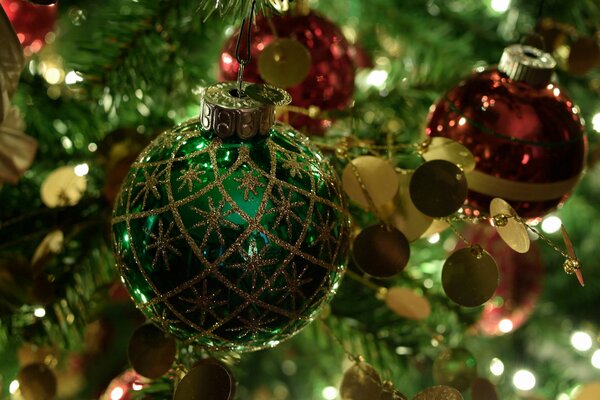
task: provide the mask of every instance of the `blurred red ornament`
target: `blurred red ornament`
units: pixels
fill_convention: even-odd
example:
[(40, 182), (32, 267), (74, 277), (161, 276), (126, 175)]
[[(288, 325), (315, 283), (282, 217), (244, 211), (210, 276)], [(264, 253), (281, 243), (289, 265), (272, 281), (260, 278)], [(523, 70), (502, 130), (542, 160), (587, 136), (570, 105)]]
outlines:
[(534, 241), (527, 253), (517, 253), (507, 246), (497, 233), (495, 229), (488, 225), (472, 225), (463, 234), (469, 242), (476, 243), (489, 252), (496, 261), (499, 269), (499, 285), (493, 297), (486, 304), (479, 320), (474, 326), (483, 334), (492, 336), (509, 333), (517, 329), (525, 323), (533, 312), (542, 292), (544, 271), (539, 250)]
[(354, 63), (356, 69), (370, 69), (374, 68), (374, 64), (373, 59), (371, 55), (363, 46), (358, 43), (356, 43), (350, 46), (350, 53)]
[(143, 389), (147, 380), (137, 373), (132, 369), (126, 371), (111, 381), (108, 387), (104, 393), (100, 398), (100, 400), (131, 400), (135, 392)]
[[(351, 101), (354, 89), (354, 79), (355, 75), (354, 64), (350, 51), (350, 47), (338, 26), (312, 10), (308, 15), (299, 15), (287, 14), (268, 18), (261, 15), (256, 18), (256, 24), (253, 28), (251, 43), (251, 61), (244, 69), (244, 81), (261, 82), (269, 81), (259, 69), (259, 61), (261, 54), (272, 42), (286, 38), (296, 41), (306, 48), (310, 57), (307, 73), (300, 83), (286, 87), (293, 99), (292, 105), (306, 109), (314, 105), (324, 112), (340, 110), (348, 106)], [(239, 31), (226, 42), (220, 58), (220, 80), (236, 81), (239, 66), (235, 56), (235, 49)], [(331, 125), (332, 119), (314, 119), (305, 114), (290, 112), (288, 122), (293, 126), (310, 134), (323, 134)], [(245, 54), (246, 32), (242, 36), (241, 54)], [(302, 54), (291, 54), (293, 58)]]
[(109, 300), (116, 302), (126, 302), (132, 300), (127, 290), (124, 285), (120, 280), (116, 280), (109, 288)]
[(46, 42), (46, 35), (53, 30), (57, 17), (58, 7), (54, 4), (48, 6), (32, 4), (24, 0), (0, 0), (0, 4), (4, 9), (24, 49), (26, 54), (36, 53), (43, 47)]
[(587, 140), (577, 108), (558, 85), (549, 82), (555, 63), (550, 55), (530, 46), (514, 45), (506, 49), (498, 67), (480, 70), (452, 89), (431, 109), (426, 134), (433, 136), (443, 136), (459, 141), (471, 150), (477, 161), (475, 171), (466, 174), (469, 185), (468, 205), (487, 215), (491, 198), (501, 197), (510, 203), (520, 216), (530, 218), (542, 216), (562, 202), (577, 183), (584, 166), (587, 144)]

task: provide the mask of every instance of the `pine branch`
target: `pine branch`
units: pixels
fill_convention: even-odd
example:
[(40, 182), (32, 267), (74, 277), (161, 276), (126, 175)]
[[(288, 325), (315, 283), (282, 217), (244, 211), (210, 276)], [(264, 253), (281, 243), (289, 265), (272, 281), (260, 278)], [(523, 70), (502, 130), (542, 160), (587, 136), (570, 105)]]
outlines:
[[(199, 9), (207, 18), (216, 12), (221, 17), (229, 16), (233, 18), (243, 18), (249, 14), (252, 3), (253, 0), (229, 0), (225, 1), (219, 0), (201, 0)], [(263, 12), (273, 9), (273, 1), (269, 0), (256, 0), (256, 6), (257, 10), (261, 10)]]
[[(117, 87), (124, 83), (128, 89), (146, 82), (148, 77), (153, 74), (157, 63), (168, 61), (174, 49), (169, 46), (170, 35), (164, 33), (163, 24), (170, 15), (178, 10), (179, 0), (159, 2), (144, 0), (125, 6), (113, 0), (92, 5), (85, 11), (89, 19), (82, 22), (80, 26), (73, 28), (63, 36), (62, 43), (66, 43), (63, 51), (69, 64), (75, 69), (84, 72), (86, 85)], [(86, 36), (84, 32), (91, 32)]]
[(71, 240), (67, 235), (67, 247), (60, 256), (55, 256), (52, 262), (46, 266), (44, 274), (53, 275), (52, 287), (56, 297), (51, 303), (45, 305), (45, 316), (37, 319), (33, 313), (40, 305), (32, 304), (25, 304), (14, 310), (12, 315), (2, 318), (0, 325), (0, 348), (6, 346), (9, 341), (16, 337), (35, 343), (56, 346), (60, 349), (77, 350), (82, 346), (86, 324), (92, 320), (104, 303), (108, 286), (115, 278), (114, 261), (110, 247), (106, 244), (102, 232), (98, 227), (99, 223), (87, 217), (85, 227), (75, 231)]

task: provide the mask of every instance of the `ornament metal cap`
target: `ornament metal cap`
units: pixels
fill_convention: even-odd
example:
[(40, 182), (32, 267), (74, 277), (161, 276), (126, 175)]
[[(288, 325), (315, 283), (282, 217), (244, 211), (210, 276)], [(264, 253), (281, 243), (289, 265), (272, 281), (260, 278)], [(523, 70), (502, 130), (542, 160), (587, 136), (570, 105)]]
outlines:
[(544, 86), (550, 83), (553, 71), (557, 63), (550, 54), (531, 46), (519, 44), (515, 44), (505, 48), (497, 68), (513, 80), (521, 82), (525, 82), (533, 86)]
[(207, 88), (202, 99), (200, 121), (204, 129), (214, 131), (219, 138), (229, 138), (235, 135), (239, 138), (245, 140), (258, 136), (267, 136), (275, 122), (275, 107), (288, 104), (292, 101), (290, 96), (285, 90), (268, 85), (242, 83), (242, 95), (239, 94), (239, 86), (237, 82), (217, 83)]

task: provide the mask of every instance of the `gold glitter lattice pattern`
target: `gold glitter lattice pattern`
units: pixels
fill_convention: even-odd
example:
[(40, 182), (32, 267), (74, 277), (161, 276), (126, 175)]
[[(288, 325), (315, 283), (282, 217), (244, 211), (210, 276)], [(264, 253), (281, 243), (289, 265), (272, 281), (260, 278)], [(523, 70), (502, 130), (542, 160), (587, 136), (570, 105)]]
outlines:
[(222, 141), (206, 131), (194, 119), (158, 137), (138, 158), (125, 181), (113, 215), (113, 236), (120, 272), (128, 290), (140, 309), (156, 323), (185, 341), (196, 342), (209, 347), (247, 351), (273, 345), (291, 336), (313, 319), (322, 304), (330, 299), (338, 285), (344, 268), (348, 247), (348, 224), (339, 183), (331, 167), (303, 136), (285, 125), (276, 125), (269, 137), (250, 141)]

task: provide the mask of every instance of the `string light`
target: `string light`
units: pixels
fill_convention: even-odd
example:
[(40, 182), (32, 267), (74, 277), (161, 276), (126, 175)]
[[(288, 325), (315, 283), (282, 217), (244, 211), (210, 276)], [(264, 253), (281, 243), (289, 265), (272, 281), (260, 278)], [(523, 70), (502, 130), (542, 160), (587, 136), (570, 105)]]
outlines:
[(596, 350), (593, 354), (591, 359), (591, 363), (596, 369), (600, 369), (600, 350)]
[(507, 319), (502, 319), (499, 323), (498, 325), (498, 329), (503, 333), (508, 333), (512, 331), (513, 329), (513, 323), (511, 320)]
[(375, 69), (368, 74), (366, 78), (366, 84), (370, 86), (377, 87), (375, 88), (382, 89), (385, 85), (385, 83), (388, 77), (388, 72), (384, 70)]
[(427, 241), (432, 244), (435, 244), (439, 242), (441, 237), (439, 233), (435, 233), (427, 238)]
[(48, 83), (52, 85), (60, 83), (62, 79), (62, 71), (55, 67), (49, 67), (51, 68), (47, 68), (44, 74), (44, 78)]
[(395, 350), (396, 354), (401, 355), (407, 355), (412, 353), (412, 349), (410, 347), (402, 346), (398, 346)]
[(600, 133), (600, 112), (598, 113), (596, 113), (592, 118), (592, 126), (593, 130)]
[(88, 174), (89, 170), (89, 167), (87, 163), (81, 163), (83, 164), (76, 165), (74, 169), (75, 174), (78, 176), (82, 177)]
[(18, 381), (19, 380), (14, 380), (10, 383), (9, 387), (9, 391), (11, 394), (15, 394), (19, 389), (20, 385)]
[(78, 83), (83, 81), (83, 78), (78, 72), (74, 71), (69, 71), (66, 75), (64, 80), (67, 85), (70, 85)]
[(328, 386), (323, 389), (322, 393), (322, 397), (327, 400), (332, 400), (336, 399), (338, 395), (338, 391), (335, 387), (331, 386)]
[(36, 308), (34, 311), (34, 315), (39, 318), (43, 318), (46, 314), (46, 313), (45, 309), (40, 307), (41, 308)]
[(559, 231), (562, 224), (562, 222), (560, 218), (556, 216), (547, 216), (542, 222), (541, 227), (544, 232), (550, 234), (555, 233)]
[(536, 379), (532, 372), (524, 369), (517, 371), (513, 376), (513, 385), (518, 389), (524, 391), (528, 391), (534, 388), (536, 384)]
[(491, 6), (493, 10), (500, 13), (504, 13), (505, 12), (509, 9), (511, 2), (510, 0), (492, 0), (491, 2)]
[(110, 396), (111, 400), (118, 400), (122, 399), (122, 398), (125, 393), (122, 387), (115, 387), (111, 392)]
[(490, 366), (489, 368), (491, 373), (496, 376), (501, 376), (504, 372), (504, 366), (503, 362), (499, 359), (494, 357), (491, 361)]
[(571, 339), (571, 343), (573, 347), (577, 350), (582, 351), (588, 351), (592, 346), (593, 342), (591, 337), (588, 333), (581, 331), (577, 331), (572, 334)]
[(62, 136), (61, 139), (61, 143), (65, 149), (69, 150), (70, 149), (73, 147), (73, 143), (72, 142), (68, 137), (64, 136)]

